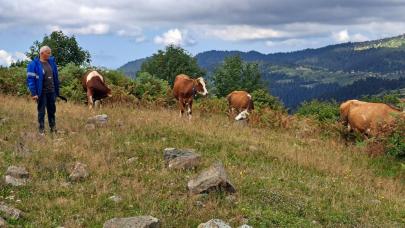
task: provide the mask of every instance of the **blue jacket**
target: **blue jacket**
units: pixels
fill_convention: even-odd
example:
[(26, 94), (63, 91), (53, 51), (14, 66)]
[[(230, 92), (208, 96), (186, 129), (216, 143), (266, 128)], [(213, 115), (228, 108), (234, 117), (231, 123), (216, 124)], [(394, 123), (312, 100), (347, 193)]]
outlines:
[[(27, 85), (30, 91), (32, 96), (41, 96), (42, 92), (43, 85), (44, 73), (42, 66), (38, 57), (34, 59), (34, 60), (30, 62), (27, 68)], [(56, 96), (59, 96), (59, 83), (57, 65), (56, 65), (54, 57), (50, 57), (48, 61), (52, 69), (53, 73), (54, 87)]]

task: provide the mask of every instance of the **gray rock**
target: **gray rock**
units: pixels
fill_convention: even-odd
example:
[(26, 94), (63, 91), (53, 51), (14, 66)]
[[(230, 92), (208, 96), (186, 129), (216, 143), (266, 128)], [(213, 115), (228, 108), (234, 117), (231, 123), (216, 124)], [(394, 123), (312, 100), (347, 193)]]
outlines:
[(21, 210), (8, 206), (3, 202), (0, 202), (0, 212), (2, 212), (3, 216), (7, 219), (11, 219), (15, 220), (19, 219), (23, 217), (23, 212)]
[(131, 164), (135, 162), (135, 160), (136, 162), (138, 158), (136, 157), (133, 157), (129, 158), (126, 162), (126, 164)]
[(89, 173), (87, 170), (87, 165), (85, 164), (79, 163), (81, 162), (76, 162), (73, 171), (70, 173), (69, 178), (72, 181), (79, 181), (83, 180), (88, 177)]
[(116, 203), (118, 203), (122, 201), (122, 198), (121, 197), (117, 195), (112, 195), (114, 196), (109, 197), (110, 200)]
[(197, 228), (230, 228), (232, 227), (223, 221), (219, 219), (212, 219), (210, 220), (209, 221), (205, 223), (201, 223)]
[(108, 116), (105, 114), (100, 114), (102, 115), (97, 115), (93, 117), (88, 118), (87, 123), (90, 124), (103, 125), (107, 123), (108, 121)]
[(9, 166), (6, 172), (6, 176), (7, 175), (17, 178), (29, 178), (29, 174), (25, 167)]
[(24, 167), (10, 166), (7, 170), (5, 174), (5, 183), (14, 186), (23, 186), (27, 184), (28, 182), (29, 174), (25, 168)]
[(209, 192), (213, 190), (224, 190), (228, 192), (233, 193), (237, 191), (229, 181), (222, 163), (217, 162), (207, 169), (203, 171), (196, 177), (190, 180), (187, 186), (191, 194), (197, 194), (202, 193)]
[(0, 218), (0, 228), (6, 228), (7, 226), (7, 224), (5, 220), (1, 217)]
[(181, 149), (171, 148), (167, 148), (165, 149), (164, 150), (164, 158), (166, 166), (171, 169), (189, 169), (197, 167), (200, 163), (201, 157), (200, 155), (195, 153), (194, 150), (190, 149)]
[(246, 224), (244, 224), (238, 227), (239, 228), (253, 228), (253, 227)]
[(109, 220), (104, 223), (103, 228), (158, 228), (160, 227), (160, 223), (158, 219), (151, 216), (136, 216), (138, 217), (118, 218), (114, 218)]

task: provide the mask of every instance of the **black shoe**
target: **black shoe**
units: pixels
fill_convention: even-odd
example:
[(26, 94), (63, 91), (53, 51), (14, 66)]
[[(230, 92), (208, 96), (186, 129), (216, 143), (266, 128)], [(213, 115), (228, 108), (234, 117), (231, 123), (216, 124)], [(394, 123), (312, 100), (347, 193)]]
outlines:
[(57, 129), (55, 128), (51, 128), (50, 131), (51, 133), (56, 134), (57, 133)]
[(39, 135), (41, 136), (45, 136), (45, 130), (43, 129), (39, 129)]

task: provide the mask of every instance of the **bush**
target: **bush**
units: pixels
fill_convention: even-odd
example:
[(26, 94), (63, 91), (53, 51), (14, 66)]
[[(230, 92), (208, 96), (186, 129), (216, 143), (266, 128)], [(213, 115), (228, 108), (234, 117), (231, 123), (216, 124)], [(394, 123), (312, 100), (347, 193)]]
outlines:
[(405, 119), (398, 119), (396, 124), (392, 132), (387, 138), (386, 142), (387, 154), (393, 156), (397, 158), (401, 158), (401, 159), (405, 158)]
[(141, 72), (137, 77), (135, 80), (135, 84), (133, 88), (132, 89), (131, 94), (132, 94), (138, 98), (148, 102), (152, 102), (166, 98), (168, 94), (167, 94), (170, 89), (167, 81), (160, 79), (157, 78), (146, 72)]
[(278, 98), (270, 95), (266, 90), (262, 89), (257, 89), (259, 90), (256, 90), (251, 93), (254, 103), (255, 108), (261, 109), (266, 107), (271, 109), (275, 111), (280, 111), (285, 112), (285, 109), (283, 105)]
[(25, 95), (29, 94), (29, 91), (27, 87), (26, 80), (26, 68), (20, 67), (4, 68), (0, 67), (0, 93), (14, 95)]
[(339, 105), (335, 102), (324, 102), (316, 100), (311, 100), (313, 101), (301, 103), (303, 104), (298, 108), (297, 113), (300, 116), (308, 116), (317, 119), (318, 121), (325, 122), (334, 122), (338, 120), (339, 120)]
[(200, 111), (202, 115), (210, 116), (212, 114), (219, 114), (226, 113), (228, 106), (227, 102), (225, 98), (219, 98), (214, 97), (210, 98), (204, 98), (196, 100), (194, 107)]

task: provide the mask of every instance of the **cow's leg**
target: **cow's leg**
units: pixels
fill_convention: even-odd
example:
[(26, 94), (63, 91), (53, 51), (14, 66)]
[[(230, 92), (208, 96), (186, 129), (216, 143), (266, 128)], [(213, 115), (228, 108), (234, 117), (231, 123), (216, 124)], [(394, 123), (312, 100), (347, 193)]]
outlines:
[(89, 110), (92, 110), (93, 108), (93, 93), (91, 89), (88, 89), (87, 92), (88, 104)]
[(180, 119), (183, 115), (184, 111), (184, 105), (185, 107), (184, 102), (184, 101), (181, 97), (179, 100), (180, 117)]
[(101, 101), (99, 100), (95, 100), (94, 103), (94, 108), (100, 110), (101, 108)]
[(190, 100), (188, 103), (188, 107), (187, 111), (189, 119), (190, 121), (192, 117), (192, 106), (193, 100)]

